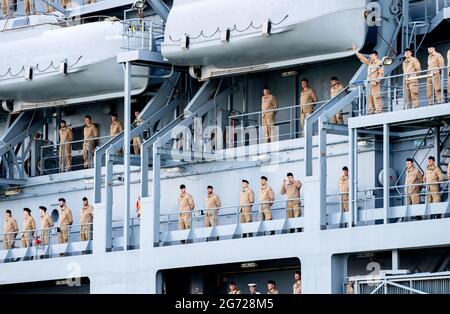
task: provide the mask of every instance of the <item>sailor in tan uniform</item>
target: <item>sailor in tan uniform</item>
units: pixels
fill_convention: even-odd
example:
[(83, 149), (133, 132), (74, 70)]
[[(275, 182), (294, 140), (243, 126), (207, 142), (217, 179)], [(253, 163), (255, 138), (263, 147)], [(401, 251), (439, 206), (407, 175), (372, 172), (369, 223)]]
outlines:
[(35, 234), (36, 226), (35, 219), (31, 216), (31, 211), (28, 207), (23, 209), (24, 213), (23, 226), (21, 239), (22, 247), (23, 248), (28, 247), (32, 247), (34, 232)]

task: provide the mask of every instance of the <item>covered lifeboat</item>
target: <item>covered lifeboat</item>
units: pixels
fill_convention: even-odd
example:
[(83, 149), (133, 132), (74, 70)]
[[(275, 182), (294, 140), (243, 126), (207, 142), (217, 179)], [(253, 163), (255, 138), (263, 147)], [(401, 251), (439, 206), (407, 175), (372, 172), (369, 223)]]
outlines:
[[(217, 73), (230, 73), (246, 67), (245, 72), (254, 69), (306, 63), (348, 56), (352, 54), (351, 47), (352, 42), (362, 48), (367, 32), (367, 23), (363, 15), (367, 4), (367, 0), (323, 0), (319, 1), (297, 0), (175, 0), (167, 22), (164, 41), (161, 54), (173, 64), (180, 65), (215, 68)], [(206, 74), (204, 70), (201, 76), (214, 76), (213, 70)]]
[[(124, 84), (123, 68), (117, 61), (117, 54), (124, 51), (124, 26), (119, 20), (106, 18), (101, 21), (72, 26), (68, 26), (65, 21), (54, 15), (34, 15), (27, 17), (12, 18), (0, 21), (0, 100), (13, 100), (15, 110), (73, 103), (119, 97), (123, 94)], [(132, 78), (132, 94), (142, 93), (146, 88), (148, 83), (148, 68), (133, 67), (132, 72), (137, 78)]]

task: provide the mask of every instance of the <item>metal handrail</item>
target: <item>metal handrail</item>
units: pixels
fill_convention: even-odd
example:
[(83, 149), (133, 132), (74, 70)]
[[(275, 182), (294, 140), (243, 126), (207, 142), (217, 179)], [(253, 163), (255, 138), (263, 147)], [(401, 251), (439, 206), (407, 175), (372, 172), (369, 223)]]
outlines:
[[(222, 216), (237, 215), (241, 215), (240, 209), (243, 207), (251, 207), (263, 205), (271, 204), (271, 208), (274, 204), (285, 203), (295, 201), (300, 201), (300, 207), (304, 207), (301, 205), (303, 198), (293, 198), (291, 199), (279, 200), (275, 200), (271, 202), (255, 202), (251, 204), (242, 204), (234, 205), (222, 206), (218, 208), (209, 208), (195, 209), (187, 211), (179, 211), (175, 213), (160, 214), (161, 217), (168, 217), (169, 219), (164, 222), (172, 222), (170, 219), (170, 216), (177, 216), (181, 214), (190, 214), (195, 217), (205, 216), (201, 214), (211, 210), (219, 212), (226, 209), (237, 209), (237, 213), (230, 213), (224, 214), (218, 213), (218, 216), (224, 215)], [(272, 208), (270, 210), (278, 210), (283, 208)], [(258, 212), (265, 212), (267, 211), (262, 211), (258, 210)]]

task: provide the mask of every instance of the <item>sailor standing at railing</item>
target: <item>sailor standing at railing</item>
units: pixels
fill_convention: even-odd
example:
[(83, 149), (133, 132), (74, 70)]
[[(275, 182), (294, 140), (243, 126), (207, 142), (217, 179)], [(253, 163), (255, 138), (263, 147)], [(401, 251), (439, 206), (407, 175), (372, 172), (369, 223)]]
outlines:
[(24, 213), (24, 216), (22, 233), (21, 240), (22, 248), (28, 247), (32, 247), (33, 235), (36, 229), (36, 225), (35, 220), (31, 215), (31, 211), (28, 207), (23, 209)]
[(214, 193), (213, 187), (208, 185), (207, 189), (206, 206), (205, 223), (205, 227), (210, 227), (217, 226), (218, 224), (218, 211), (221, 206), (221, 201), (218, 195)]
[(281, 194), (286, 195), (287, 201), (286, 207), (287, 209), (287, 217), (292, 218), (301, 217), (301, 210), (300, 191), (303, 184), (298, 180), (294, 180), (294, 176), (291, 172), (287, 174), (287, 179), (284, 179), (281, 186)]
[(311, 115), (314, 111), (314, 105), (318, 102), (318, 98), (316, 93), (315, 92), (309, 85), (309, 80), (305, 78), (303, 78), (301, 83), (302, 89), (300, 100), (300, 119), (302, 131), (302, 137), (304, 137), (305, 136), (304, 131), (304, 126), (306, 118)]
[(445, 67), (445, 62), (443, 57), (440, 53), (436, 52), (435, 47), (429, 47), (428, 50), (429, 55), (428, 58), (428, 67), (429, 73), (428, 71), (427, 86), (427, 94), (429, 105), (433, 105), (435, 100), (437, 105), (443, 103), (442, 91), (441, 76), (441, 68)]
[(349, 173), (348, 166), (347, 168), (346, 166), (342, 168), (342, 174), (339, 181), (338, 186), (339, 191), (341, 194), (341, 209), (344, 213), (349, 211)]
[[(119, 120), (118, 119), (118, 115), (114, 113), (111, 116), (111, 122), (112, 120), (110, 127), (110, 137), (113, 138), (119, 134), (123, 131), (123, 127)], [(116, 152), (120, 155), (124, 154), (123, 153), (123, 147)]]
[(276, 97), (271, 94), (269, 87), (264, 87), (263, 92), (263, 96), (261, 101), (262, 119), (262, 124), (264, 135), (264, 140), (266, 143), (274, 141), (274, 130), (276, 111), (275, 111), (278, 107)]
[(96, 125), (92, 121), (91, 116), (87, 115), (84, 120), (85, 124), (83, 131), (84, 135), (83, 148), (83, 154), (84, 168), (87, 168), (91, 166), (93, 158), (96, 145), (96, 140), (95, 140), (98, 136), (98, 130)]
[(66, 171), (70, 171), (71, 167), (72, 153), (72, 146), (71, 142), (73, 141), (73, 134), (72, 129), (68, 128), (65, 120), (61, 120), (59, 133), (60, 137), (59, 157), (60, 171), (62, 172)]
[(3, 241), (3, 245), (4, 249), (11, 249), (15, 248), (15, 241), (18, 231), (18, 225), (16, 220), (12, 217), (12, 213), (11, 210), (6, 210), (5, 212), (3, 230), (3, 234), (4, 236)]
[[(336, 76), (333, 76), (330, 81), (331, 88), (330, 89), (330, 95), (331, 99), (332, 99), (342, 92), (344, 89), (343, 85), (341, 84)], [(338, 124), (342, 124), (344, 123), (343, 118), (343, 116), (341, 112), (340, 112), (331, 118), (331, 123)]]
[(80, 241), (87, 241), (91, 240), (92, 225), (93, 219), (93, 207), (89, 205), (87, 197), (83, 197), (82, 202), (83, 202), (82, 207), (80, 211), (80, 226), (81, 224), (80, 233)]
[[(133, 146), (134, 154), (136, 155), (140, 155), (140, 150), (142, 141), (140, 136), (136, 136), (138, 137), (133, 137)], [(135, 114), (135, 119), (133, 123), (134, 127), (137, 127), (143, 124), (144, 122), (144, 120), (143, 119), (139, 117), (140, 113), (140, 111), (136, 110), (134, 114)]]
[(421, 71), (421, 67), (420, 63), (418, 59), (412, 56), (412, 49), (406, 49), (404, 55), (406, 59), (403, 63), (403, 69), (405, 76), (405, 84), (404, 82), (405, 87), (404, 94), (405, 94), (404, 98), (406, 103), (406, 108), (411, 108), (411, 102), (414, 109), (420, 106), (419, 98), (418, 75)]
[[(248, 223), (252, 222), (252, 205), (254, 202), (254, 194), (253, 190), (249, 187), (249, 181), (245, 180), (242, 180), (242, 188), (240, 194), (240, 223)], [(251, 234), (243, 234), (243, 237), (251, 236)]]
[(432, 155), (428, 159), (428, 166), (425, 172), (423, 179), (424, 183), (428, 184), (427, 188), (428, 192), (428, 203), (437, 203), (441, 202), (440, 185), (438, 184), (429, 184), (431, 183), (444, 182), (444, 177), (440, 168), (435, 165), (435, 159)]
[(73, 223), (73, 218), (71, 209), (66, 206), (66, 201), (63, 197), (58, 200), (59, 202), (59, 210), (60, 224), (59, 222), (60, 228), (60, 235), (59, 237), (60, 243), (66, 243), (69, 241), (70, 231), (70, 227)]
[(274, 199), (274, 193), (272, 189), (268, 184), (268, 179), (266, 176), (262, 176), (260, 182), (260, 202), (259, 217), (259, 221), (265, 221), (272, 220), (272, 213), (271, 209), (273, 205)]
[(409, 157), (406, 161), (406, 168), (407, 168), (405, 181), (406, 199), (406, 203), (409, 205), (421, 204), (421, 198), (420, 193), (422, 188), (419, 184), (423, 183), (423, 177), (421, 173), (418, 169), (414, 167), (414, 160)]
[(54, 225), (53, 221), (51, 217), (47, 212), (47, 208), (44, 206), (39, 206), (40, 212), (40, 222), (42, 233), (42, 241), (44, 245), (48, 245), (49, 243), (50, 227), (51, 229)]
[(186, 191), (186, 187), (183, 183), (181, 186), (180, 184), (180, 194), (178, 199), (179, 209), (179, 221), (178, 225), (180, 230), (190, 229), (191, 215), (191, 211), (194, 210), (195, 206), (194, 200), (192, 196)]
[(368, 59), (361, 54), (356, 50), (356, 46), (353, 42), (352, 48), (359, 60), (364, 64), (368, 66), (368, 71), (367, 80), (370, 82), (368, 87), (369, 91), (368, 96), (369, 114), (380, 113), (383, 111), (382, 101), (381, 96), (381, 82), (384, 77), (384, 67), (382, 61), (378, 57), (378, 51), (372, 51), (370, 55), (370, 59)]

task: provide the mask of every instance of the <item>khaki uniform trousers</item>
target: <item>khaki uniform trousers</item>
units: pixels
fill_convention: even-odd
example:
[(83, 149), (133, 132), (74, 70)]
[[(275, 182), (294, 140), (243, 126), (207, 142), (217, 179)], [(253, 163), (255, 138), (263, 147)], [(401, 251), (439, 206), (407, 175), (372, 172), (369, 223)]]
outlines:
[(341, 195), (341, 201), (342, 211), (344, 212), (348, 212), (349, 210), (349, 194), (347, 193)]
[(439, 185), (429, 185), (428, 188), (428, 203), (437, 203), (441, 202), (441, 194), (439, 190)]
[(240, 222), (243, 223), (247, 223), (252, 222), (252, 211), (251, 207), (241, 207), (240, 212), (241, 212), (240, 217)]
[(272, 220), (272, 215), (271, 206), (267, 205), (261, 205), (260, 211), (259, 211), (258, 215), (259, 221), (265, 221)]
[(94, 156), (95, 144), (95, 140), (87, 140), (83, 142), (83, 154), (84, 168), (89, 168), (93, 161)]
[(288, 218), (296, 218), (301, 216), (301, 206), (300, 202), (296, 201), (288, 201), (287, 204), (287, 214)]
[(178, 224), (179, 230), (183, 230), (190, 229), (190, 225), (191, 215), (189, 212), (184, 212), (179, 214), (179, 220)]
[(406, 84), (406, 88), (405, 92), (407, 97), (405, 97), (405, 98), (407, 102), (407, 108), (411, 108), (412, 103), (412, 107), (416, 108), (420, 106), (419, 97), (418, 84), (418, 80), (408, 80)]
[(380, 83), (378, 83), (370, 87), (370, 92), (368, 96), (369, 114), (377, 113), (381, 113), (383, 109), (382, 107), (381, 94), (381, 88)]
[(59, 239), (60, 243), (68, 243), (69, 239), (69, 233), (70, 227), (68, 226), (61, 226), (60, 229), (61, 230), (59, 235)]
[(218, 220), (217, 211), (214, 212), (213, 210), (208, 210), (205, 216), (205, 218), (204, 223), (205, 227), (213, 227), (218, 225)]
[(59, 155), (60, 171), (64, 172), (65, 171), (70, 171), (72, 162), (71, 153), (72, 153), (71, 144), (61, 144), (60, 147), (59, 151)]
[(429, 103), (429, 105), (433, 105), (436, 100), (436, 104), (440, 104), (443, 103), (442, 90), (441, 78), (441, 74), (437, 73), (432, 76), (427, 78), (427, 96)]
[(32, 247), (32, 240), (33, 238), (32, 231), (30, 231), (22, 233), (21, 240), (22, 248), (28, 247)]
[(264, 140), (266, 143), (269, 142), (273, 142), (274, 140), (274, 132), (275, 116), (275, 112), (266, 112), (262, 114), (262, 124), (264, 136)]
[(4, 235), (3, 240), (3, 248), (6, 249), (11, 249), (15, 248), (15, 235), (13, 234), (6, 234), (8, 235)]
[(135, 156), (136, 155), (140, 155), (141, 145), (142, 142), (140, 137), (134, 137), (133, 140), (132, 145), (133, 143), (133, 148)]
[(82, 225), (80, 229), (80, 240), (83, 241), (87, 241), (91, 240), (91, 229), (92, 225), (88, 224), (84, 225)]

